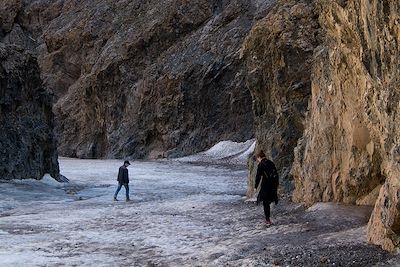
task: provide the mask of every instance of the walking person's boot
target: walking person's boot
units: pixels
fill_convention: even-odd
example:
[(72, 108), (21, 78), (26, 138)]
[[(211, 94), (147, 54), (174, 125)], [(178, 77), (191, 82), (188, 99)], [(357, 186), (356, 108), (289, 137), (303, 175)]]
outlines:
[(113, 197), (113, 201), (117, 201), (119, 200), (115, 197)]

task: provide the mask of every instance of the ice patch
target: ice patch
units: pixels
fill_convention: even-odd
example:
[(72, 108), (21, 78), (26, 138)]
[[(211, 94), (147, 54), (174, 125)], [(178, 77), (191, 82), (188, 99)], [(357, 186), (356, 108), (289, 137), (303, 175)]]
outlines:
[(255, 139), (252, 139), (245, 142), (240, 143), (231, 141), (223, 141), (218, 143), (208, 150), (197, 154), (176, 159), (176, 161), (185, 162), (194, 162), (217, 163), (221, 163), (236, 164), (245, 165), (249, 156), (253, 153), (256, 145)]
[(246, 197), (245, 202), (256, 202), (257, 200), (257, 198), (255, 197), (253, 198), (247, 198)]
[(321, 202), (313, 205), (306, 210), (309, 212), (316, 211), (331, 210), (337, 207), (340, 204), (332, 203), (328, 202), (328, 203)]
[(330, 203), (317, 203), (312, 206), (306, 210), (306, 216), (311, 217), (317, 217), (320, 219), (325, 218), (345, 222), (347, 217), (357, 221), (363, 221), (367, 223), (371, 214), (373, 207), (369, 206), (356, 206), (348, 204)]
[(60, 182), (55, 179), (49, 174), (45, 174), (41, 180), (40, 181), (40, 182), (49, 186), (58, 187), (62, 186), (64, 184)]

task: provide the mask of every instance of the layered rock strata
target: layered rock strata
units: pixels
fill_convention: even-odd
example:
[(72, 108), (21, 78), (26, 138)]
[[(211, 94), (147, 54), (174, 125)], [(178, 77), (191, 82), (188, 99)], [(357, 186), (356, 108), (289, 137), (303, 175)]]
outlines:
[(0, 180), (28, 178), (41, 179), (47, 172), (55, 178), (59, 177), (59, 170), (57, 158), (57, 150), (55, 138), (53, 130), (54, 126), (54, 118), (52, 110), (52, 95), (46, 91), (42, 84), (36, 59), (30, 54), (17, 47), (9, 46), (0, 43), (0, 156)]

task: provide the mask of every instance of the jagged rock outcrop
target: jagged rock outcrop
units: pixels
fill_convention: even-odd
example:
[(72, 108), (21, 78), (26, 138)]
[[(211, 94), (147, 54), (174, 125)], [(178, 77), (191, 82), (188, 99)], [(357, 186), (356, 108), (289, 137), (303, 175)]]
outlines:
[(320, 45), (314, 52), (314, 62), (312, 72), (312, 97), (306, 130), (296, 152), (296, 162), (293, 171), (296, 183), (294, 198), (309, 203), (317, 201), (339, 201), (347, 203), (357, 203), (369, 197), (369, 203), (374, 203), (379, 194), (369, 225), (369, 239), (374, 243), (382, 245), (386, 249), (393, 250), (399, 243), (400, 209), (399, 164), (398, 157), (400, 94), (400, 2), (388, 0), (380, 1), (352, 1), (344, 2), (338, 1), (315, 1), (315, 7), (319, 15), (319, 22), (324, 36)]
[[(242, 48), (242, 57), (248, 68), (247, 82), (253, 99), (253, 105), (257, 143), (257, 150), (263, 149), (269, 157), (273, 159), (279, 170), (286, 189), (292, 189), (290, 173), (294, 157), (294, 149), (304, 130), (304, 118), (311, 92), (311, 68), (313, 51), (317, 44), (317, 32), (319, 28), (317, 19), (314, 15), (312, 6), (308, 4), (309, 1), (279, 1), (264, 19), (257, 23), (246, 38)], [(249, 178), (254, 179), (253, 171)]]
[(246, 1), (242, 0), (220, 1), (205, 0), (197, 1), (174, 0), (168, 1), (85, 0), (51, 1), (43, 0), (21, 1), (13, 0), (18, 11), (3, 35), (3, 41), (17, 43), (36, 52), (46, 86), (53, 89), (58, 99), (54, 109), (56, 116), (60, 155), (85, 158), (100, 157), (140, 157), (178, 156), (203, 150), (221, 140), (245, 141), (254, 136), (250, 94), (245, 85), (245, 71), (238, 57), (240, 46), (256, 18), (263, 16), (272, 1)]
[[(384, 93), (395, 98), (398, 85), (395, 81), (398, 67), (396, 36), (392, 36), (393, 30), (387, 23), (389, 18), (384, 3), (371, 3), (364, 5), (356, 1), (351, 1), (342, 6), (337, 2), (318, 1), (315, 3), (324, 37), (319, 47), (315, 50), (312, 77), (312, 97), (306, 130), (297, 150), (296, 165), (293, 172), (298, 179), (296, 187), (295, 198), (311, 202), (318, 200), (353, 203), (361, 197), (365, 196), (381, 185), (386, 178), (381, 168), (386, 152), (379, 147), (384, 143), (391, 144), (392, 140), (383, 141), (387, 138), (381, 128), (392, 125), (392, 121), (380, 121), (383, 115), (378, 109), (383, 108), (380, 99)], [(397, 98), (388, 99), (385, 105), (396, 106), (398, 102)], [(383, 109), (390, 111), (394, 106)], [(353, 16), (352, 12), (357, 12), (358, 16)], [(378, 17), (371, 22), (373, 15)]]
[[(297, 20), (296, 27), (285, 26), (286, 32), (276, 39), (262, 37), (272, 31), (274, 23), (280, 25), (282, 20), (266, 18), (264, 24), (258, 24), (251, 32), (244, 47), (250, 74), (249, 84), (252, 95), (256, 97), (255, 104), (256, 135), (260, 141), (259, 146), (266, 148), (270, 155), (279, 162), (279, 155), (270, 148), (286, 135), (281, 134), (275, 135), (271, 128), (276, 120), (276, 110), (287, 97), (285, 93), (276, 92), (276, 88), (282, 87), (281, 92), (285, 92), (298, 82), (307, 81), (311, 93), (307, 113), (305, 111), (308, 94), (300, 95), (295, 91), (287, 106), (295, 106), (300, 102), (301, 112), (291, 109), (288, 118), (296, 116), (300, 119), (295, 122), (284, 123), (282, 129), (288, 129), (298, 141), (298, 146), (292, 144), (283, 155), (295, 155), (284, 166), (289, 166), (293, 163), (292, 172), (295, 182), (294, 200), (310, 204), (320, 201), (331, 201), (375, 205), (368, 227), (368, 237), (371, 242), (391, 251), (398, 250), (400, 242), (400, 173), (399, 156), (400, 66), (400, 3), (395, 0), (361, 0), (340, 1), (317, 0), (313, 1), (279, 1), (273, 14), (286, 14), (285, 22), (294, 20), (297, 16), (288, 11), (299, 5), (304, 5), (309, 12), (303, 12), (305, 19)], [(303, 39), (295, 33), (304, 29), (309, 51), (301, 58), (301, 52), (292, 53), (288, 52), (274, 61), (273, 56), (281, 47), (280, 43), (291, 45)], [(293, 82), (289, 84), (274, 77), (284, 77), (290, 74), (290, 69), (284, 69), (280, 72), (276, 71), (281, 66), (288, 66), (287, 61), (298, 68), (307, 68), (297, 77), (292, 73)], [(260, 106), (269, 114), (272, 121), (268, 121), (266, 116), (258, 112), (257, 102), (261, 102)], [(294, 125), (298, 125), (294, 131), (289, 129)], [(267, 61), (270, 65), (262, 62)]]
[(54, 125), (54, 118), (52, 110), (52, 95), (44, 89), (40, 77), (39, 70), (36, 59), (30, 54), (17, 47), (9, 46), (0, 43), (0, 163), (0, 179), (5, 180), (27, 178), (41, 179), (47, 172), (55, 178), (59, 177), (59, 170), (57, 158), (57, 150), (55, 138), (53, 131)]

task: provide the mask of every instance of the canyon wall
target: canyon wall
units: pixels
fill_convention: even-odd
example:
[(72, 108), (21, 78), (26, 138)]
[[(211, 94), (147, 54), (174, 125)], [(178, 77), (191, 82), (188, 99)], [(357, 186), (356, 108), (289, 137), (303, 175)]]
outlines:
[[(62, 155), (86, 158), (109, 157), (171, 157), (189, 154), (202, 150), (221, 140), (243, 141), (257, 136), (257, 150), (263, 149), (279, 168), (284, 189), (289, 193), (294, 187), (293, 200), (310, 205), (319, 201), (331, 201), (374, 206), (368, 229), (368, 240), (394, 252), (400, 244), (400, 204), (399, 131), (400, 3), (396, 0), (338, 0), (220, 1), (203, 0), (197, 1), (174, 0), (164, 1), (58, 0), (11, 0), (0, 2), (1, 41), (6, 44), (13, 44), (36, 53), (45, 86), (53, 90), (57, 100), (54, 109), (57, 121), (56, 130), (60, 143), (59, 151)], [(48, 102), (28, 100), (39, 104), (46, 117), (45, 121), (51, 124)], [(41, 140), (51, 135), (50, 128), (34, 126), (33, 131), (45, 129), (37, 135)], [(9, 63), (8, 54), (22, 53), (2, 46), (2, 60)], [(9, 66), (31, 66), (30, 60), (21, 64), (2, 64), (4, 74)], [(2, 112), (7, 108), (16, 113), (17, 108), (2, 99)], [(36, 79), (18, 79), (22, 84), (35, 80), (41, 92), (36, 71)], [(45, 164), (54, 174), (57, 170), (52, 161)], [(2, 82), (8, 84), (9, 75), (2, 75)], [(48, 99), (45, 93), (26, 97), (41, 97)], [(47, 152), (53, 160), (53, 149)], [(37, 152), (24, 151), (25, 156)], [(253, 172), (248, 183), (252, 187)]]
[(398, 148), (399, 144), (400, 78), (400, 3), (396, 1), (355, 1), (315, 1), (315, 9), (318, 14), (323, 38), (320, 45), (315, 49), (312, 70), (312, 94), (305, 132), (296, 151), (296, 157), (293, 172), (296, 184), (294, 200), (310, 203), (317, 201), (337, 201), (341, 202), (376, 205), (370, 220), (368, 235), (371, 241), (393, 251), (398, 244), (400, 217), (399, 210), (400, 200)]
[[(253, 96), (258, 147), (266, 149), (269, 155), (282, 168), (290, 168), (295, 184), (293, 199), (310, 205), (318, 201), (331, 201), (375, 206), (369, 222), (368, 237), (371, 242), (391, 251), (397, 250), (400, 243), (400, 188), (399, 141), (400, 81), (399, 77), (400, 59), (400, 3), (396, 0), (360, 0), (340, 1), (316, 0), (312, 1), (279, 1), (274, 12), (253, 28), (244, 45), (244, 56), (249, 72), (249, 87)], [(294, 45), (301, 48), (292, 53), (289, 49), (280, 55), (281, 47), (290, 48)], [(286, 153), (276, 148), (281, 140), (285, 140)], [(305, 84), (304, 91), (297, 91), (292, 89), (295, 84)], [(285, 130), (292, 135), (290, 141), (285, 139)], [(288, 157), (288, 161), (282, 163), (281, 157)], [(286, 109), (281, 108), (288, 98)], [(288, 110), (290, 114), (285, 114), (280, 110)], [(301, 107), (295, 110), (298, 103)]]
[(57, 158), (57, 150), (55, 138), (53, 131), (54, 125), (54, 117), (52, 111), (52, 95), (46, 91), (42, 84), (36, 59), (32, 55), (17, 47), (0, 44), (0, 156), (0, 180), (28, 178), (41, 179), (47, 172), (55, 178), (59, 177), (59, 170)]
[[(318, 31), (319, 27), (317, 19), (313, 12), (313, 8), (308, 1), (279, 1), (264, 19), (259, 21), (253, 28), (247, 37), (242, 47), (241, 56), (248, 68), (247, 83), (252, 95), (257, 143), (257, 150), (263, 149), (269, 158), (273, 160), (278, 168), (285, 192), (293, 189), (292, 179), (290, 172), (294, 158), (294, 149), (304, 130), (304, 119), (311, 93), (311, 69), (313, 52), (318, 43)], [(249, 177), (253, 180), (255, 175), (253, 162), (250, 163), (252, 171)]]
[(3, 42), (16, 44), (33, 51), (37, 54), (42, 76), (46, 86), (54, 91), (57, 99), (54, 109), (56, 117), (56, 131), (59, 141), (59, 153), (64, 156), (85, 158), (116, 157), (152, 158), (181, 156), (203, 150), (222, 140), (245, 141), (254, 136), (251, 96), (245, 84), (245, 69), (239, 59), (240, 45), (255, 21), (265, 15), (273, 1), (265, 0), (246, 1), (242, 0), (221, 1), (205, 0), (196, 1), (176, 0), (164, 1), (88, 0), (84, 1), (12, 0), (2, 5), (4, 17), (8, 18), (7, 28), (0, 34)]

